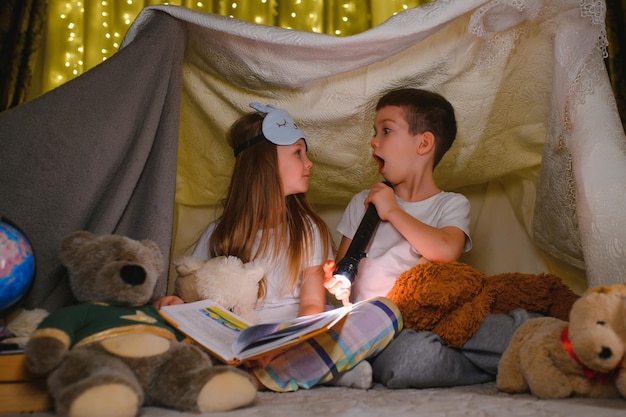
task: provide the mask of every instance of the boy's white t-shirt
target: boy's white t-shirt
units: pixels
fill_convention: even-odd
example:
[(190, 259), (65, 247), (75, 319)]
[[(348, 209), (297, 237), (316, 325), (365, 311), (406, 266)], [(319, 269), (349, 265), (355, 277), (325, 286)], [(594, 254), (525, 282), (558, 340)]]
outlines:
[[(359, 262), (357, 275), (351, 291), (351, 300), (355, 302), (378, 296), (386, 296), (393, 286), (398, 276), (403, 272), (410, 269), (416, 265), (421, 256), (409, 243), (389, 222), (381, 221), (378, 226), (366, 251), (367, 256)], [(428, 225), (439, 228), (447, 226), (455, 226), (462, 230), (466, 236), (464, 252), (470, 251), (472, 244), (469, 235), (470, 211), (470, 204), (466, 197), (461, 194), (449, 192), (441, 192), (425, 200), (417, 202), (404, 202), (396, 196), (396, 201), (401, 208), (413, 217)], [(366, 210), (364, 202), (370, 190), (364, 190), (353, 197), (345, 210), (339, 223), (337, 229), (342, 235), (352, 239)]]
[[(261, 323), (280, 322), (292, 319), (298, 316), (300, 300), (300, 290), (302, 278), (302, 271), (295, 287), (292, 292), (287, 275), (287, 254), (274, 255), (270, 250), (269, 256), (255, 260), (256, 264), (263, 267), (266, 271), (266, 293), (264, 298), (257, 301), (255, 308)], [(209, 248), (209, 240), (216, 227), (216, 222), (212, 222), (201, 235), (191, 255), (204, 260), (210, 259)], [(326, 260), (333, 259), (332, 248), (326, 256), (322, 255), (322, 245), (319, 229), (313, 224), (315, 235), (314, 240), (315, 244), (313, 256), (309, 258), (309, 263), (304, 268), (323, 264)], [(260, 231), (256, 236), (253, 248), (253, 253), (258, 247), (260, 236)]]

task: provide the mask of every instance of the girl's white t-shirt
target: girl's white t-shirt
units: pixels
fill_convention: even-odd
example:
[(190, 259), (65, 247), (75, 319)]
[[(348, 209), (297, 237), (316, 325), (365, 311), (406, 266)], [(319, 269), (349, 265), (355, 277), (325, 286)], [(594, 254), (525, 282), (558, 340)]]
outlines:
[[(390, 223), (382, 221), (378, 226), (366, 251), (367, 256), (359, 262), (357, 275), (351, 291), (351, 300), (355, 302), (378, 296), (386, 296), (393, 286), (398, 276), (403, 272), (410, 269), (416, 265), (421, 256), (410, 244)], [(464, 252), (470, 251), (472, 244), (469, 234), (470, 212), (470, 204), (466, 197), (461, 194), (449, 192), (441, 192), (425, 200), (417, 202), (404, 202), (396, 196), (396, 201), (401, 208), (413, 217), (428, 225), (439, 228), (447, 226), (456, 226), (466, 234)], [(364, 190), (353, 197), (345, 210), (339, 223), (337, 229), (342, 235), (352, 239), (366, 210), (364, 202), (370, 190)]]
[[(302, 270), (296, 285), (292, 290), (289, 279), (287, 279), (287, 254), (274, 254), (271, 250), (267, 257), (253, 261), (258, 265), (263, 267), (266, 271), (266, 293), (264, 298), (257, 301), (255, 308), (261, 323), (276, 322), (281, 322), (297, 317), (300, 303), (300, 290), (302, 278)], [(329, 259), (333, 259), (332, 248), (326, 256), (322, 254), (321, 236), (318, 228), (314, 224), (314, 249), (313, 256), (308, 258), (309, 262), (304, 268), (321, 265)], [(209, 259), (209, 240), (217, 224), (213, 221), (201, 235), (193, 251), (192, 256), (205, 260)], [(256, 236), (253, 248), (253, 253), (258, 247), (260, 239), (260, 231)]]

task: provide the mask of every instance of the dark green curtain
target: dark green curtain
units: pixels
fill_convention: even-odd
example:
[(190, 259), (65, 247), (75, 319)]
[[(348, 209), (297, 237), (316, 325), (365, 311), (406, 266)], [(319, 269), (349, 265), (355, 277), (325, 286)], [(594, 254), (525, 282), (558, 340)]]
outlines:
[(37, 62), (37, 55), (41, 48), (45, 22), (48, 0), (0, 0), (0, 111), (16, 106), (26, 101), (28, 90)]
[(608, 41), (609, 41), (608, 56), (606, 64), (614, 93), (615, 93), (618, 109), (621, 116), (622, 124), (626, 131), (626, 28), (626, 0), (607, 0), (607, 13), (606, 20)]

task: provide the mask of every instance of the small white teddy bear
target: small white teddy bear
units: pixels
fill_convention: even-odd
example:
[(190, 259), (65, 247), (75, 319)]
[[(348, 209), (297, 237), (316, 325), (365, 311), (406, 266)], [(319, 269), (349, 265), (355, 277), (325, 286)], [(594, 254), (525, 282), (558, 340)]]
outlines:
[(257, 299), (260, 280), (265, 276), (265, 270), (253, 262), (243, 263), (239, 258), (232, 256), (219, 256), (206, 261), (192, 256), (186, 256), (173, 262), (178, 275), (175, 293), (186, 302), (192, 302), (207, 299), (214, 301), (254, 324), (258, 322), (258, 316), (254, 309)]

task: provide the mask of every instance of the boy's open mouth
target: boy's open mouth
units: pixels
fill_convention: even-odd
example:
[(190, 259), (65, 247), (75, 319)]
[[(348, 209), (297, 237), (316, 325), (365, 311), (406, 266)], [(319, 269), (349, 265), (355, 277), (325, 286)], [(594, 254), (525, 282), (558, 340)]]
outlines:
[(385, 163), (384, 159), (383, 159), (378, 156), (374, 154), (373, 153), (373, 157), (379, 166), (379, 173), (384, 167)]

